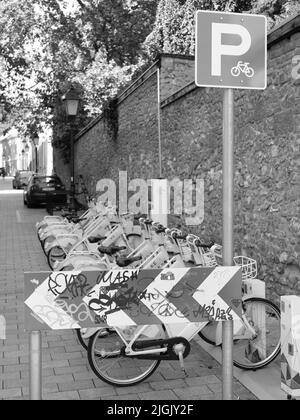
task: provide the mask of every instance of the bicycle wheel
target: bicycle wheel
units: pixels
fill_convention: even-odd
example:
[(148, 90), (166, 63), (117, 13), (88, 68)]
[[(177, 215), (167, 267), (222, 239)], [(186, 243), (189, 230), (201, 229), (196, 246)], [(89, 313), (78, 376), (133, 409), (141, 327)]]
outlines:
[(81, 329), (76, 329), (76, 331), (77, 337), (80, 343), (85, 350), (89, 349), (88, 348), (88, 343), (89, 339), (87, 339), (87, 340), (83, 338), (81, 333)]
[(60, 262), (64, 260), (66, 257), (66, 255), (62, 248), (59, 246), (53, 246), (48, 253), (47, 257), (47, 261), (50, 268), (52, 270), (54, 269), (54, 265), (56, 262)]
[(198, 332), (198, 334), (202, 340), (203, 340), (209, 344), (214, 345), (216, 345), (215, 338), (217, 322), (209, 322), (202, 330)]
[[(82, 330), (80, 329), (76, 329), (76, 332), (78, 340), (82, 346), (85, 350), (88, 350), (88, 345), (90, 338), (83, 338), (82, 334)], [(108, 333), (108, 329), (105, 328), (101, 330), (103, 335), (107, 335)]]
[[(125, 356), (124, 351), (124, 343), (117, 333), (116, 331), (110, 332), (107, 336), (103, 337), (100, 330), (89, 340), (88, 351), (88, 358), (90, 366), (97, 377), (108, 384), (123, 387), (137, 384), (143, 381), (151, 375), (156, 370), (160, 363), (160, 360), (144, 360)], [(164, 330), (162, 331), (164, 338), (165, 336)]]
[[(233, 344), (233, 353), (234, 365), (239, 368), (246, 370), (257, 370), (266, 366), (274, 360), (280, 352), (280, 310), (276, 305), (265, 299), (255, 298), (251, 298), (243, 301), (243, 311), (249, 323), (255, 331), (255, 335), (251, 334), (247, 326), (243, 323), (241, 331), (235, 332)], [(217, 322), (211, 322), (197, 334), (206, 342), (212, 345), (216, 345), (215, 338), (216, 328)]]
[(276, 305), (266, 299), (256, 298), (251, 298), (243, 301), (243, 311), (248, 323), (256, 333), (253, 335), (246, 323), (243, 323), (241, 330), (235, 333), (233, 348), (233, 353), (234, 365), (239, 368), (247, 370), (258, 370), (268, 365), (277, 357), (280, 352), (281, 325), (280, 310)]
[(131, 247), (132, 250), (135, 250), (143, 241), (142, 236), (138, 234), (132, 233), (127, 235), (127, 239), (130, 247)]

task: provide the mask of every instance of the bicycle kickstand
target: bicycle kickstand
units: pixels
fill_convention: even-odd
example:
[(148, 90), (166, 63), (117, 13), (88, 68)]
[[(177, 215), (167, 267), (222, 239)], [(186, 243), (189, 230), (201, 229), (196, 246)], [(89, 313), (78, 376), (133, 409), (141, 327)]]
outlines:
[(181, 368), (181, 369), (186, 377), (188, 377), (188, 374), (185, 369), (184, 363), (184, 359), (183, 355), (184, 351), (185, 350), (183, 345), (181, 344), (177, 344), (174, 349), (176, 354), (178, 355), (179, 361)]

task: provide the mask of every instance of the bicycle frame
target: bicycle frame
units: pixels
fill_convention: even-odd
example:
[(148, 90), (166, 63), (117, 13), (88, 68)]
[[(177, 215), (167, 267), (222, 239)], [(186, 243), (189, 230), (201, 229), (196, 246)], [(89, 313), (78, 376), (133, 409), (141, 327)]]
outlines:
[[(127, 356), (135, 356), (155, 354), (162, 354), (167, 352), (167, 348), (163, 348), (147, 350), (136, 351), (132, 349), (134, 344), (138, 339), (143, 334), (147, 336), (147, 329), (149, 328), (153, 330), (153, 328), (158, 326), (152, 326), (146, 325), (141, 327), (137, 326), (137, 331), (130, 340), (127, 340), (122, 328), (120, 327), (114, 327), (114, 328), (126, 347), (125, 352)], [(171, 338), (180, 337), (184, 338), (190, 342), (198, 333), (203, 328), (207, 325), (207, 322), (201, 322), (197, 323), (168, 324), (164, 326), (168, 336), (167, 338)], [(150, 339), (153, 333), (149, 335)]]
[[(133, 350), (134, 343), (143, 335), (151, 339), (155, 340), (155, 335), (153, 338), (153, 333), (159, 334), (160, 332), (159, 326), (163, 325), (163, 329), (167, 334), (166, 339), (173, 338), (183, 338), (190, 342), (205, 326), (209, 324), (209, 321), (190, 323), (165, 324), (157, 325), (148, 325), (132, 327), (113, 327), (121, 339), (125, 346), (125, 355), (134, 357), (137, 356), (163, 354), (167, 352), (167, 347), (140, 351)], [(234, 339), (237, 340), (250, 340), (256, 337), (256, 332), (253, 327), (249, 323), (244, 313), (242, 315), (242, 320), (234, 320), (235, 331), (240, 332), (242, 327), (245, 333), (239, 335), (238, 333), (234, 334)], [(126, 330), (134, 328), (136, 330), (129, 339)], [(159, 337), (158, 340), (163, 337)]]

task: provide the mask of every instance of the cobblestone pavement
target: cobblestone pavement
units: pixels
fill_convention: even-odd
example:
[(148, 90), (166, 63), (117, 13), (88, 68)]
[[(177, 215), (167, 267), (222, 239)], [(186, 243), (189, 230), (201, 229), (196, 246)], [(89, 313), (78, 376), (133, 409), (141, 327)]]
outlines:
[[(113, 387), (97, 379), (89, 367), (85, 351), (80, 345), (73, 331), (67, 331), (59, 334), (50, 332), (43, 333), (43, 399), (48, 400), (89, 400), (93, 399), (118, 400), (216, 400), (222, 399), (221, 366), (196, 343), (192, 343), (192, 352), (186, 360), (186, 367), (189, 375), (186, 379), (180, 369), (178, 362), (163, 362), (155, 373), (143, 383), (136, 386), (121, 388)], [(0, 399), (29, 399), (28, 333), (24, 332), (23, 312), (24, 308), (23, 281), (23, 272), (50, 271), (36, 235), (35, 224), (46, 215), (44, 208), (28, 209), (23, 204), (22, 191), (11, 190), (11, 180), (0, 180), (0, 314), (5, 316), (7, 323), (7, 340), (0, 340)], [(234, 380), (234, 391), (236, 399), (256, 399), (253, 395), (238, 382)]]

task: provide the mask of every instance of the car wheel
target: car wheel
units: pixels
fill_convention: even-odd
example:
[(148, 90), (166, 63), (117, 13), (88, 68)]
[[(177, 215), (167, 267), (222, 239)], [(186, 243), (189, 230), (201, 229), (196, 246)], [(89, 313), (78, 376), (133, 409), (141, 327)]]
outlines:
[(27, 199), (26, 204), (28, 208), (33, 208), (34, 207), (34, 203), (30, 200)]

